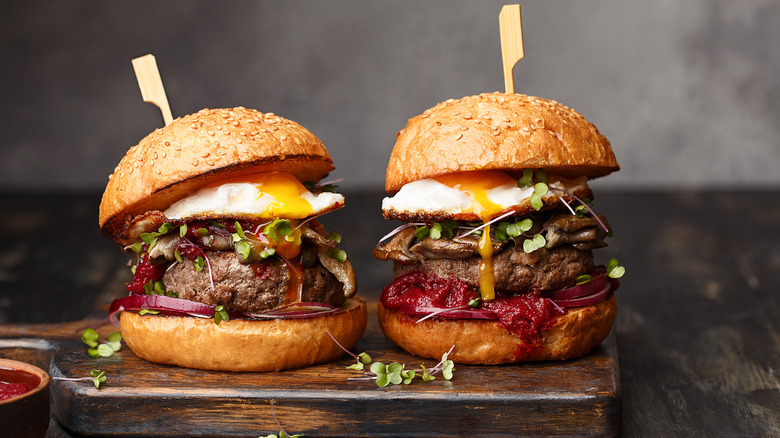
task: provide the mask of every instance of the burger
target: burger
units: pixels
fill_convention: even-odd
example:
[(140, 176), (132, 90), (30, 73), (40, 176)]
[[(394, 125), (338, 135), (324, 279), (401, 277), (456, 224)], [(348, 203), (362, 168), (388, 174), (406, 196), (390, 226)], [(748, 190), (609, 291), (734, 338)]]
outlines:
[(497, 364), (530, 361), (571, 359), (586, 354), (601, 343), (609, 333), (617, 312), (614, 293), (625, 270), (614, 258), (604, 265), (594, 262), (593, 250), (604, 246), (612, 231), (605, 217), (595, 212), (588, 180), (620, 170), (608, 140), (576, 111), (550, 100), (518, 94), (488, 93), (445, 101), (415, 117), (399, 133), (387, 167), (386, 190), (391, 196), (382, 200), (383, 217), (405, 222), (380, 240), (372, 252), (376, 258), (393, 262), (393, 281), (383, 289), (378, 306), (379, 322), (386, 336), (411, 354), (436, 360), (451, 349), (450, 360), (470, 364)]
[(120, 326), (124, 341), (137, 356), (152, 362), (219, 371), (268, 371), (296, 368), (333, 360), (344, 353), (331, 336), (347, 349), (356, 344), (366, 326), (366, 305), (356, 295), (356, 277), (345, 252), (339, 248), (340, 234), (327, 233), (316, 217), (344, 206), (344, 196), (332, 191), (333, 185), (319, 182), (334, 169), (331, 157), (319, 139), (297, 123), (269, 113), (239, 107), (230, 109), (208, 109), (180, 118), (146, 136), (125, 155), (111, 175), (99, 206), (100, 230), (131, 254), (132, 279), (126, 285), (128, 295), (113, 301), (109, 313), (110, 320)]

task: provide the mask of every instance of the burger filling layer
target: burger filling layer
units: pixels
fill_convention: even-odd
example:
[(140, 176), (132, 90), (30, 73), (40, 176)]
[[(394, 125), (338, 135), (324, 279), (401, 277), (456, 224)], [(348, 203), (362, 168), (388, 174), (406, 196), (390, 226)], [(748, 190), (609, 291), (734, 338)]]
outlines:
[[(610, 232), (606, 219), (592, 210), (587, 197), (591, 195), (585, 179), (567, 180), (526, 169), (518, 179), (502, 172), (484, 171), (456, 174), (407, 184), (394, 198), (386, 198), (383, 206), (385, 217), (408, 221), (380, 241), (373, 251), (376, 259), (394, 261), (394, 281), (384, 289), (380, 301), (388, 309), (416, 315), (420, 318), (497, 319), (502, 327), (518, 336), (529, 348), (539, 344), (542, 331), (550, 327), (567, 307), (591, 305), (607, 299), (618, 285), (616, 278), (623, 274), (614, 259), (606, 266), (594, 267), (592, 250), (606, 245), (604, 240)], [(456, 199), (451, 202), (438, 197), (451, 195)]]
[[(249, 317), (282, 316), (320, 313), (340, 306), (357, 291), (355, 274), (345, 252), (338, 247), (341, 239), (338, 233), (327, 234), (314, 216), (343, 206), (343, 195), (329, 192), (329, 187), (305, 185), (286, 172), (268, 172), (223, 181), (204, 188), (160, 211), (147, 212), (133, 220), (127, 250), (137, 254), (132, 264), (133, 278), (126, 286), (131, 296), (114, 301), (112, 315), (120, 310), (145, 310), (192, 314), (196, 316), (214, 316), (216, 322), (227, 317)], [(294, 309), (280, 316), (278, 309)], [(142, 296), (163, 298), (142, 300)]]

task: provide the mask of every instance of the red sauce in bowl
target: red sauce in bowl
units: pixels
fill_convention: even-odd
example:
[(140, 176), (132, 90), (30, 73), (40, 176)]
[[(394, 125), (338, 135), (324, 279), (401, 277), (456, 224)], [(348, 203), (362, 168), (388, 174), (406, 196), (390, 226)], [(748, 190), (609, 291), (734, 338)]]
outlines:
[(6, 400), (23, 395), (36, 387), (40, 384), (40, 379), (34, 375), (20, 370), (0, 368), (0, 400)]

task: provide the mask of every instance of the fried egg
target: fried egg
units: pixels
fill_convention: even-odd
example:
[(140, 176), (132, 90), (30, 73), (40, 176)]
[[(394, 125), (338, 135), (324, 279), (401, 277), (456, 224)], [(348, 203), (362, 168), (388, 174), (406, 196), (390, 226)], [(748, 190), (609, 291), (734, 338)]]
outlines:
[[(491, 171), (475, 171), (452, 174), (412, 182), (405, 185), (392, 197), (385, 198), (382, 205), (383, 211), (415, 217), (451, 217), (479, 219), (486, 224), (478, 241), (478, 252), (481, 258), (479, 265), (479, 292), (482, 300), (489, 301), (495, 298), (495, 284), (493, 270), (493, 246), (490, 239), (490, 221), (509, 209), (527, 203), (534, 191), (534, 187), (518, 187), (516, 179), (503, 172), (490, 170)], [(552, 175), (548, 177), (548, 185), (555, 189), (576, 190), (587, 186), (587, 178), (583, 177), (570, 181)], [(543, 202), (556, 202), (549, 197), (556, 195), (548, 194), (543, 197)]]
[[(382, 211), (390, 211), (410, 216), (451, 216), (472, 217), (486, 222), (512, 207), (519, 206), (527, 202), (534, 190), (533, 187), (518, 187), (516, 179), (501, 171), (488, 170), (452, 174), (415, 181), (405, 185), (392, 197), (383, 198)], [(587, 187), (587, 178), (583, 177), (573, 180), (566, 180), (550, 175), (548, 182), (551, 187), (571, 191), (580, 190), (582, 186)], [(547, 194), (543, 199), (548, 202), (550, 197), (555, 198), (554, 194)]]
[(277, 217), (291, 219), (302, 219), (337, 209), (344, 205), (344, 195), (328, 192), (312, 193), (289, 172), (265, 172), (225, 181), (204, 187), (191, 195), (174, 203), (162, 213), (171, 220), (180, 220), (199, 217), (253, 217), (261, 219), (271, 219)]

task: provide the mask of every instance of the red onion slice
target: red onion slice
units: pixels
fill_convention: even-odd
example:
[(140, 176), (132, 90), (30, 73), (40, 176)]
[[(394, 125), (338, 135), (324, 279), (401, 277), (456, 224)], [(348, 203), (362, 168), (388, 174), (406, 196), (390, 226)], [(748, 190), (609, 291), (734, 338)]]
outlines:
[(445, 319), (498, 319), (496, 313), (492, 311), (479, 309), (463, 309), (462, 307), (450, 308), (444, 308), (428, 306), (419, 306), (403, 305), (394, 310), (409, 314), (424, 316), (435, 314), (435, 317)]
[(607, 299), (611, 294), (613, 290), (611, 283), (607, 282), (602, 288), (591, 294), (575, 298), (554, 300), (554, 303), (562, 307), (576, 307), (593, 305), (601, 302)]
[(592, 294), (602, 289), (607, 282), (607, 278), (606, 274), (596, 275), (590, 282), (554, 291), (544, 296), (555, 301), (578, 298)]
[[(155, 310), (167, 315), (213, 318), (215, 311), (215, 307), (202, 303), (159, 295), (152, 295), (133, 294), (113, 301), (109, 310), (109, 321), (116, 326), (120, 325), (116, 314), (124, 310)], [(244, 313), (228, 311), (230, 319), (248, 319), (252, 320), (290, 318), (307, 318), (321, 316), (336, 312), (340, 309), (327, 304), (306, 302), (308, 303), (295, 303), (265, 312), (248, 314)]]

